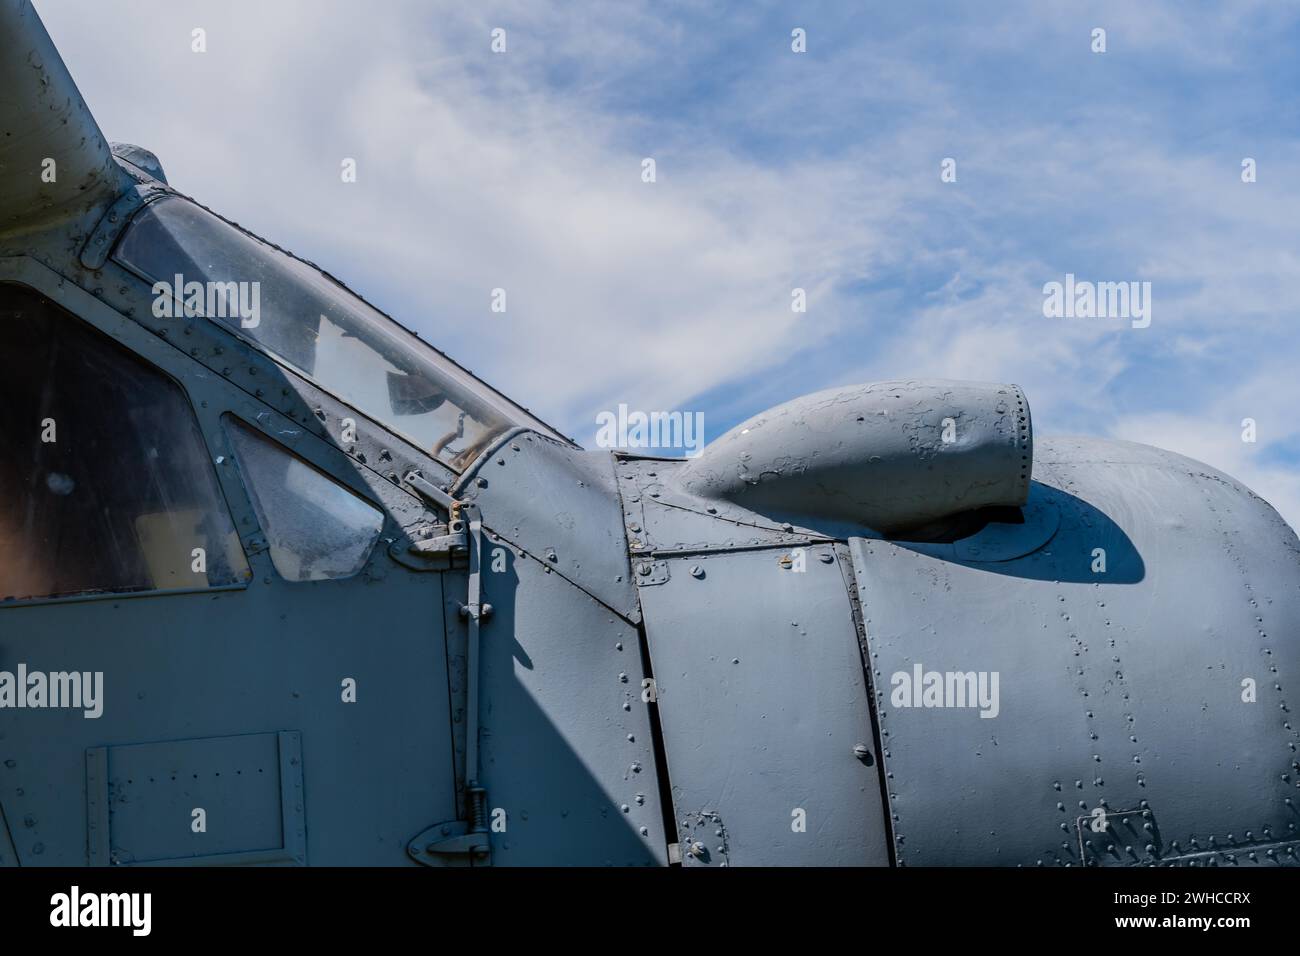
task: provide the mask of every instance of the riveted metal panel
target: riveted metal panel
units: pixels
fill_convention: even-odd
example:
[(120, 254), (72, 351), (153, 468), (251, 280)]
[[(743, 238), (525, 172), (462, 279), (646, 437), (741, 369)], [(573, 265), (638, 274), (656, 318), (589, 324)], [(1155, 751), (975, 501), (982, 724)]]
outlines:
[[(1043, 548), (1014, 560), (976, 564), (923, 553), (903, 544), (855, 539), (852, 544), (874, 676), (899, 864), (1130, 864), (1181, 859), (1208, 850), (1264, 854), (1276, 841), (1296, 838), (1296, 733), (1289, 711), (1289, 685), (1300, 671), (1300, 545), (1271, 508), (1227, 477), (1186, 459), (1140, 445), (1071, 440), (1044, 443), (1034, 469), (1059, 517), (1059, 529)], [(920, 673), (998, 675), (996, 717), (942, 693), (928, 702), (910, 691)], [(1091, 822), (1100, 812), (1109, 828), (1095, 831)]]
[[(748, 549), (782, 545), (796, 546), (819, 540), (827, 540), (827, 536), (799, 525), (776, 521), (724, 500), (706, 501), (681, 491), (676, 477), (686, 462), (633, 457), (622, 455), (615, 460), (629, 550), (635, 564), (640, 556)], [(855, 525), (849, 530), (860, 534), (862, 529)], [(646, 582), (636, 580), (638, 587)]]
[(768, 516), (803, 515), (857, 522), (882, 532), (904, 530), (963, 511), (994, 505), (1022, 505), (1029, 488), (1033, 438), (1028, 402), (1018, 386), (976, 382), (931, 380), (882, 382), (840, 386), (800, 397), (753, 416), (713, 442), (674, 475), (682, 489), (705, 500), (730, 500)]
[[(32, 286), (184, 384), (207, 441), (218, 477), (254, 574), (245, 588), (221, 592), (98, 594), (71, 601), (22, 602), (0, 608), (0, 667), (103, 672), (107, 700), (102, 718), (87, 721), (76, 711), (0, 711), (0, 793), (18, 857), (24, 865), (73, 865), (96, 860), (88, 843), (88, 751), (108, 743), (257, 734), (279, 727), (301, 728), (306, 784), (314, 780), (308, 855), (314, 864), (407, 864), (406, 840), (431, 823), (456, 817), (442, 605), (442, 575), (407, 571), (377, 546), (362, 572), (349, 579), (287, 584), (275, 574), (220, 420), (228, 411), (260, 429), (333, 478), (384, 509), (387, 540), (437, 519), (417, 498), (346, 450), (330, 446), (318, 415), (301, 401), (290, 376), (271, 364), (257, 364), (257, 391), (244, 390), (198, 365), (188, 344), (205, 331), (199, 323), (156, 335), (29, 257), (0, 259), (0, 277)], [(344, 678), (356, 680), (356, 702), (346, 702), (339, 691)], [(345, 409), (322, 400), (321, 409), (331, 421)], [(290, 413), (274, 412), (261, 398), (263, 393)], [(403, 460), (395, 443), (393, 461), (383, 466), (396, 469)]]
[(789, 552), (777, 549), (671, 559), (668, 581), (641, 590), (684, 865), (885, 865), (889, 862), (879, 779), (866, 686), (852, 610), (837, 556), (830, 545), (818, 545), (792, 563)]
[[(0, 104), (0, 127), (5, 134), (0, 145), (0, 166), (6, 173), (0, 180), (0, 232), (25, 230), (49, 225), (66, 216), (94, 207), (131, 185), (129, 177), (119, 169), (100, 130), (29, 0), (5, 0), (0, 6), (0, 89), (5, 92)], [(42, 161), (47, 157), (58, 157), (58, 176), (53, 182), (44, 178)]]
[[(664, 865), (668, 854), (648, 706), (641, 699), (644, 670), (638, 630), (541, 561), (520, 552), (499, 538), (484, 540), (482, 597), (493, 609), (481, 626), (480, 784), (486, 787), (493, 866), (582, 865)], [(463, 778), (467, 665), (465, 621), (457, 612), (464, 592), (463, 573), (447, 574), (447, 606), (451, 661), (452, 714), (457, 746), (457, 773)]]
[(631, 583), (621, 512), (611, 456), (603, 452), (589, 452), (567, 446), (535, 433), (519, 433), (482, 458), (453, 489), (457, 495), (480, 505), (486, 527), (543, 562), (589, 594), (632, 621), (640, 620), (634, 587)]
[[(87, 755), (88, 850), (92, 865), (306, 864), (300, 735), (286, 732), (94, 748)], [(202, 827), (195, 821), (201, 809)]]

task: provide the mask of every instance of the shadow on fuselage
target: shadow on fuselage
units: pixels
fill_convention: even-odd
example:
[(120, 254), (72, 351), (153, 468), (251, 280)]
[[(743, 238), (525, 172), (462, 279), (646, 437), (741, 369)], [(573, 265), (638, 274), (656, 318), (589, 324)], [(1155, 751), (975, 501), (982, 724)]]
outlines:
[[(1034, 527), (1043, 520), (1042, 513), (1022, 523), (993, 522), (983, 527), (976, 535), (945, 545), (894, 539), (892, 544), (991, 573), (1032, 580), (1074, 583), (1137, 584), (1145, 578), (1145, 562), (1131, 538), (1109, 515), (1081, 497), (1035, 481), (1034, 490), (1045, 506), (1054, 509), (1057, 519), (1055, 531)], [(1026, 536), (1027, 552), (1004, 560), (981, 560), (963, 553), (974, 539), (989, 532), (1006, 534), (1014, 541), (1016, 535)], [(1035, 534), (1045, 536), (1041, 544), (1032, 540)]]

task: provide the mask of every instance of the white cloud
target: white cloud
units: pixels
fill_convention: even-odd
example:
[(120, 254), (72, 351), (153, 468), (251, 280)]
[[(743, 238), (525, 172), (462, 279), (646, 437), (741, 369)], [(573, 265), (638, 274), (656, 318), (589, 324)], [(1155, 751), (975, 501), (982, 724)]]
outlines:
[[(647, 408), (674, 407), (705, 387), (763, 367), (833, 331), (833, 323), (801, 324), (789, 308), (794, 286), (825, 302), (836, 270), (868, 257), (883, 240), (874, 223), (843, 204), (844, 186), (861, 193), (863, 182), (845, 183), (844, 169), (813, 163), (779, 172), (736, 157), (717, 144), (648, 143), (643, 152), (619, 144), (621, 121), (577, 97), (526, 84), (539, 68), (529, 52), (541, 39), (512, 27), (509, 54), (493, 59), (484, 27), (479, 49), (464, 48), (465, 27), (405, 33), (415, 5), (378, 8), (363, 23), (318, 14), (319, 4), (276, 4), (254, 18), (243, 4), (181, 11), (169, 5), (138, 4), (132, 32), (118, 36), (111, 63), (98, 46), (101, 29), (121, 18), (112, 8), (81, 4), (42, 11), (110, 140), (130, 136), (158, 152), (174, 185), (346, 279), (398, 318), (548, 418), (594, 422), (594, 412), (623, 400)], [(612, 63), (643, 48), (609, 24), (581, 41), (587, 53)], [(209, 52), (198, 56), (188, 49), (191, 22), (206, 26)], [(337, 170), (344, 155), (358, 159), (358, 184), (342, 185)], [(487, 311), (492, 288), (507, 289), (509, 312), (502, 317)], [(643, 154), (657, 159), (658, 183), (640, 180)], [(579, 42), (561, 30), (545, 34), (573, 46)], [(112, 66), (133, 62), (129, 84)], [(512, 77), (516, 52), (526, 65)]]
[[(1259, 355), (1297, 360), (1293, 302), (1300, 300), (1300, 257), (1293, 244), (1300, 194), (1281, 172), (1300, 159), (1294, 140), (1252, 141), (1203, 152), (1168, 133), (1193, 119), (1167, 116), (1155, 95), (1089, 96), (1068, 40), (1094, 16), (1111, 31), (1112, 60), (1083, 59), (1099, 82), (1169, 61), (1214, 83), (1225, 69), (1246, 69), (1240, 50), (1282, 15), (1256, 5), (1253, 19), (1190, 19), (1175, 5), (1106, 4), (1080, 13), (1071, 5), (957, 13), (932, 29), (812, 37), (810, 60), (778, 56), (786, 40), (739, 51), (734, 39), (767, 29), (758, 12), (704, 4), (707, 19), (687, 28), (683, 13), (649, 5), (513, 3), (429, 9), (410, 0), (362, 9), (351, 3), (133, 3), (129, 19), (114, 5), (68, 0), (39, 8), (106, 134), (157, 150), (175, 186), (328, 269), (506, 392), (586, 440), (603, 407), (675, 408), (712, 389), (725, 413), (847, 381), (911, 376), (1017, 381), (1027, 389), (1041, 433), (1084, 427), (1191, 452), (1253, 485), (1296, 523), (1300, 496), (1276, 452), (1295, 432), (1262, 428), (1260, 446), (1196, 438), (1268, 405), (1261, 388), (1290, 384), (1258, 370)], [(1096, 280), (1152, 279), (1156, 312), (1150, 330), (1043, 319), (1041, 284), (1071, 271)], [(993, 61), (1060, 85), (1057, 99), (1026, 85), (1024, 110), (991, 105), (983, 68)], [(1184, 389), (1144, 389), (1144, 373), (1156, 363), (1217, 371)], [(682, 110), (646, 107), (665, 87), (698, 93)], [(1239, 160), (1260, 150), (1260, 183), (1240, 183)], [(510, 53), (492, 56), (487, 31), (506, 25)], [(958, 157), (959, 184), (939, 183), (938, 160)], [(190, 53), (190, 28), (207, 28), (209, 53)], [(791, 287), (809, 290), (809, 314), (789, 310)], [(359, 182), (339, 182), (342, 157), (359, 159)], [(506, 287), (509, 313), (488, 312), (489, 292)], [(659, 183), (640, 183), (640, 160), (657, 159)], [(965, 56), (958, 69), (933, 59), (935, 46)]]
[[(1270, 449), (1288, 446), (1295, 449), (1300, 438), (1300, 420), (1294, 410), (1300, 407), (1300, 385), (1291, 362), (1279, 357), (1260, 356), (1250, 375), (1239, 386), (1219, 391), (1197, 388), (1189, 382), (1189, 389), (1196, 397), (1193, 410), (1185, 412), (1155, 411), (1124, 416), (1110, 429), (1114, 437), (1162, 447), (1210, 464), (1235, 478), (1269, 502), (1293, 528), (1300, 529), (1300, 471), (1270, 455)], [(1256, 442), (1243, 441), (1243, 421), (1253, 419), (1256, 427)]]

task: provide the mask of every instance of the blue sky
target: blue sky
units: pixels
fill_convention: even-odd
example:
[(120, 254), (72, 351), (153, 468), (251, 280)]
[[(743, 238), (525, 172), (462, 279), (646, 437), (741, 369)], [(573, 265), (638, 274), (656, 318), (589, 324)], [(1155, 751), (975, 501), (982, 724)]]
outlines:
[[(1096, 434), (1147, 442), (1187, 453), (1237, 476), (1300, 525), (1300, 5), (1295, 2), (717, 3), (416, 3), (133, 1), (128, 22), (116, 3), (36, 2), (107, 137), (154, 148), (178, 188), (330, 270), (450, 354), (587, 445), (594, 439), (596, 413), (618, 407), (704, 412), (706, 438), (775, 403), (838, 383), (937, 376), (1018, 383), (1027, 390), (1038, 434)], [(1069, 273), (1092, 281), (1151, 281), (1152, 325), (1138, 330), (1117, 319), (1045, 319), (1042, 286)], [(808, 290), (808, 313), (790, 312), (790, 289)], [(341, 158), (358, 159), (358, 182), (340, 182)], [(507, 289), (508, 312), (488, 311), (491, 289)], [(190, 30), (207, 29), (208, 53), (191, 53)], [(507, 53), (490, 52), (490, 30), (506, 29)], [(640, 182), (642, 158), (656, 159), (658, 182)], [(1258, 182), (1241, 182), (1242, 158), (1257, 160)], [(1241, 419), (1258, 422), (1258, 442), (1241, 442)], [(957, 160), (957, 182), (939, 181), (944, 157)], [(807, 53), (792, 53), (790, 31), (807, 31)], [(1093, 27), (1106, 29), (1106, 53), (1091, 52)]]

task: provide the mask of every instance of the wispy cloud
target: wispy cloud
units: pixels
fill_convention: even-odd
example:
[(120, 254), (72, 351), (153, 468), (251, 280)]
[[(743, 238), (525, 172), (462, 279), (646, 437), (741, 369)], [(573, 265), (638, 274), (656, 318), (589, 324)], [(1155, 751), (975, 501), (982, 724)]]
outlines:
[[(1295, 399), (1300, 206), (1296, 4), (1144, 3), (934, 3), (902, 7), (520, 2), (439, 6), (419, 4), (134, 2), (129, 25), (111, 5), (67, 0), (40, 10), (107, 135), (155, 148), (177, 186), (344, 277), (370, 298), (540, 414), (588, 440), (600, 408), (701, 408), (710, 435), (776, 401), (845, 381), (922, 375), (1015, 381), (1027, 389), (1040, 431), (1112, 434), (1183, 450), (1241, 478), (1300, 524), (1297, 429), (1277, 421)], [(1154, 323), (1141, 331), (1113, 321), (1044, 319), (1041, 286), (1069, 271), (1093, 280), (1153, 282)], [(1259, 444), (1242, 447), (1240, 418), (1261, 421)], [(190, 53), (189, 30), (207, 28), (209, 53)], [(358, 183), (340, 183), (341, 158), (359, 160)], [(492, 55), (488, 32), (506, 28), (509, 53)], [(790, 312), (790, 289), (808, 290), (808, 314)], [(809, 53), (790, 52), (792, 27), (808, 30)], [(1258, 160), (1259, 182), (1240, 182), (1242, 157)], [(1089, 51), (1092, 27), (1107, 29), (1108, 53)], [(957, 183), (939, 182), (942, 158), (957, 159)], [(490, 313), (489, 294), (505, 287), (508, 313)], [(642, 158), (657, 160), (658, 182), (640, 182)]]

